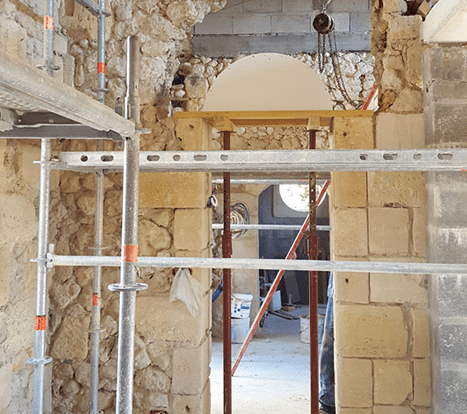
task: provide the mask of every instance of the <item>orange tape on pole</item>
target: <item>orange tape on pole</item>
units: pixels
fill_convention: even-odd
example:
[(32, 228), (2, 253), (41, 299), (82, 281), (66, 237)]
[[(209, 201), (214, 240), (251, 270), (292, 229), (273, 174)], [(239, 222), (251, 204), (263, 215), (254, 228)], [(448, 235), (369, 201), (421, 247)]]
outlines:
[(97, 72), (100, 74), (105, 74), (105, 63), (101, 62), (98, 62), (97, 65)]
[(98, 306), (99, 304), (99, 298), (98, 294), (94, 293), (93, 295), (92, 304), (94, 306)]
[(50, 16), (44, 16), (44, 29), (47, 30), (54, 30), (54, 18)]
[(44, 315), (39, 315), (41, 316), (36, 316), (35, 321), (35, 330), (38, 331), (45, 331), (46, 329), (46, 316)]
[(123, 261), (129, 263), (135, 263), (137, 262), (138, 254), (138, 245), (125, 245), (123, 249)]

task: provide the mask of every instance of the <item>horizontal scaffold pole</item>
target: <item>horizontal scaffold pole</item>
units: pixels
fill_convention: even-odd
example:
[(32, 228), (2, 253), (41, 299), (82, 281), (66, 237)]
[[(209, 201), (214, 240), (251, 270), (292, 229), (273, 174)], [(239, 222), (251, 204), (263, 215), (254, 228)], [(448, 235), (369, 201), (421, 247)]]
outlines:
[[(160, 257), (139, 257), (136, 265), (140, 267), (165, 268), (220, 268), (243, 269), (261, 269), (311, 271), (329, 271), (376, 273), (417, 274), (467, 274), (467, 264), (417, 263), (337, 261), (269, 259), (234, 258), (218, 258)], [(55, 255), (48, 253), (47, 258), (48, 266), (91, 266), (118, 267), (122, 264), (120, 256), (69, 256)]]
[[(414, 149), (392, 150), (271, 150), (225, 151), (174, 151), (140, 152), (140, 171), (153, 172), (303, 172), (313, 171), (320, 172), (345, 171), (467, 171), (467, 149)], [(123, 152), (62, 152), (55, 168), (60, 169), (78, 171), (92, 171), (96, 169), (106, 169), (120, 171), (123, 167)]]

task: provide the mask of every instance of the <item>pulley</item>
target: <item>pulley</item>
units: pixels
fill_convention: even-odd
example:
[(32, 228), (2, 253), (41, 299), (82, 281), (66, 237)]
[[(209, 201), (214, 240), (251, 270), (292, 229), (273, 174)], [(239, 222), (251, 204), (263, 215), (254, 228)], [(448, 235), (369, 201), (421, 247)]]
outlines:
[(314, 18), (313, 22), (313, 26), (316, 31), (320, 34), (328, 34), (334, 30), (334, 21), (330, 16), (325, 13), (320, 13)]

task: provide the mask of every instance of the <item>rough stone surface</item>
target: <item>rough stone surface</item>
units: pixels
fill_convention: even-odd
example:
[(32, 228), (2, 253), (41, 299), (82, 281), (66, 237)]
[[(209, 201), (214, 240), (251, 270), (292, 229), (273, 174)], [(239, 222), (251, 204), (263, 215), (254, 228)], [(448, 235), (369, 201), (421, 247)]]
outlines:
[(372, 362), (367, 359), (352, 359), (342, 358), (337, 361), (336, 369), (342, 374), (336, 384), (336, 398), (340, 405), (350, 407), (356, 407), (363, 408), (372, 406)]
[(336, 340), (336, 351), (339, 357), (347, 357), (400, 358), (405, 356), (407, 352), (407, 345), (408, 333), (405, 327), (404, 314), (400, 308), (388, 306), (373, 307), (369, 310), (367, 306), (361, 305), (340, 305), (336, 307), (335, 320), (335, 330), (341, 333)]
[(375, 404), (386, 404), (399, 405), (404, 402), (412, 391), (412, 376), (410, 372), (410, 361), (400, 361), (374, 360), (375, 390)]

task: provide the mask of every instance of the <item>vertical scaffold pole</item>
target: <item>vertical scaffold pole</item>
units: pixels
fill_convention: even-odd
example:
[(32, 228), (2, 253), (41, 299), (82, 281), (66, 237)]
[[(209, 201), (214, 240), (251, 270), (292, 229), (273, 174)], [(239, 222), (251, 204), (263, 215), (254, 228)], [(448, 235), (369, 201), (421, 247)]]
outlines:
[[(123, 181), (122, 242), (122, 261), (120, 277), (120, 283), (109, 286), (110, 291), (120, 291), (118, 350), (117, 373), (117, 391), (116, 414), (132, 414), (132, 409), (134, 363), (135, 322), (136, 304), (136, 292), (147, 288), (147, 285), (137, 283), (137, 271), (138, 249), (137, 241), (138, 219), (138, 187), (139, 165), (139, 143), (140, 131), (137, 130), (133, 138), (125, 138)], [(137, 127), (140, 127), (138, 85), (139, 51), (138, 39), (132, 36), (129, 42), (131, 59), (130, 98), (130, 102), (133, 118)]]
[[(100, 337), (101, 327), (100, 316), (101, 282), (102, 270), (101, 266), (95, 266), (94, 271), (92, 306), (91, 354), (91, 372), (90, 395), (90, 414), (97, 414), (98, 410), (98, 397), (100, 342)], [(105, 0), (100, 0), (99, 5), (101, 13), (98, 18), (98, 49), (97, 70), (98, 92), (98, 99), (101, 103), (105, 104), (105, 58), (106, 54), (105, 41), (105, 9), (106, 5)], [(102, 169), (96, 172), (96, 201), (95, 224), (95, 232), (94, 239), (96, 256), (102, 256), (103, 241), (104, 201), (104, 174)], [(102, 140), (97, 140), (96, 145), (96, 151), (102, 151), (104, 148)]]
[[(92, 319), (91, 342), (91, 373), (90, 396), (90, 414), (97, 414), (98, 410), (98, 392), (99, 372), (100, 338), (101, 326), (100, 319), (101, 280), (102, 270), (101, 266), (95, 266), (94, 271), (93, 291), (92, 302)], [(104, 201), (104, 173), (100, 169), (96, 174), (96, 201), (95, 224), (95, 233), (94, 237), (95, 243), (95, 256), (102, 256), (103, 239)], [(99, 140), (96, 145), (96, 149), (99, 151), (103, 149), (102, 141)]]
[(106, 27), (105, 23), (106, 13), (106, 0), (99, 0), (99, 5), (100, 13), (98, 19), (98, 52), (97, 67), (98, 99), (101, 103), (105, 103), (106, 83), (105, 74), (106, 56), (105, 33)]
[[(311, 414), (318, 414), (319, 408), (319, 385), (318, 348), (318, 275), (316, 271), (311, 271), (309, 274), (309, 311), (310, 323), (309, 327), (310, 335), (310, 383), (311, 387), (310, 392), (310, 398)], [(318, 252), (318, 241), (316, 229), (316, 173), (312, 172), (309, 175), (309, 242), (309, 260), (317, 260)], [(316, 149), (316, 130), (309, 130), (309, 149)]]
[(50, 190), (50, 173), (51, 141), (43, 138), (41, 146), (40, 179), (39, 212), (38, 237), (37, 274), (37, 292), (35, 326), (35, 335), (34, 358), (27, 361), (34, 366), (34, 373), (33, 414), (42, 414), (44, 411), (44, 386), (45, 364), (50, 363), (51, 359), (46, 357), (46, 336), (47, 314), (47, 269), (46, 258), (48, 247), (48, 234), (49, 212)]
[[(224, 286), (223, 293), (223, 309), (224, 321), (223, 344), (224, 383), (224, 414), (232, 414), (232, 371), (231, 366), (232, 362), (231, 337), (231, 269), (223, 269), (223, 282)], [(222, 244), (223, 258), (230, 258), (232, 255), (232, 237), (230, 225), (230, 198), (231, 194), (230, 187), (230, 173), (224, 173), (224, 230)], [(224, 150), (230, 150), (230, 131), (224, 131)]]
[[(51, 139), (41, 139), (40, 179), (38, 225), (37, 279), (36, 284), (36, 305), (35, 328), (34, 357), (28, 360), (29, 364), (34, 365), (33, 384), (33, 414), (42, 414), (44, 410), (44, 396), (45, 364), (52, 362), (51, 358), (46, 357), (47, 298), (47, 269), (46, 258), (48, 246), (49, 205), (50, 201), (50, 175)], [(53, 61), (54, 17), (54, 0), (44, 0), (44, 13), (43, 60), (43, 64), (38, 66), (51, 76), (54, 70)]]

